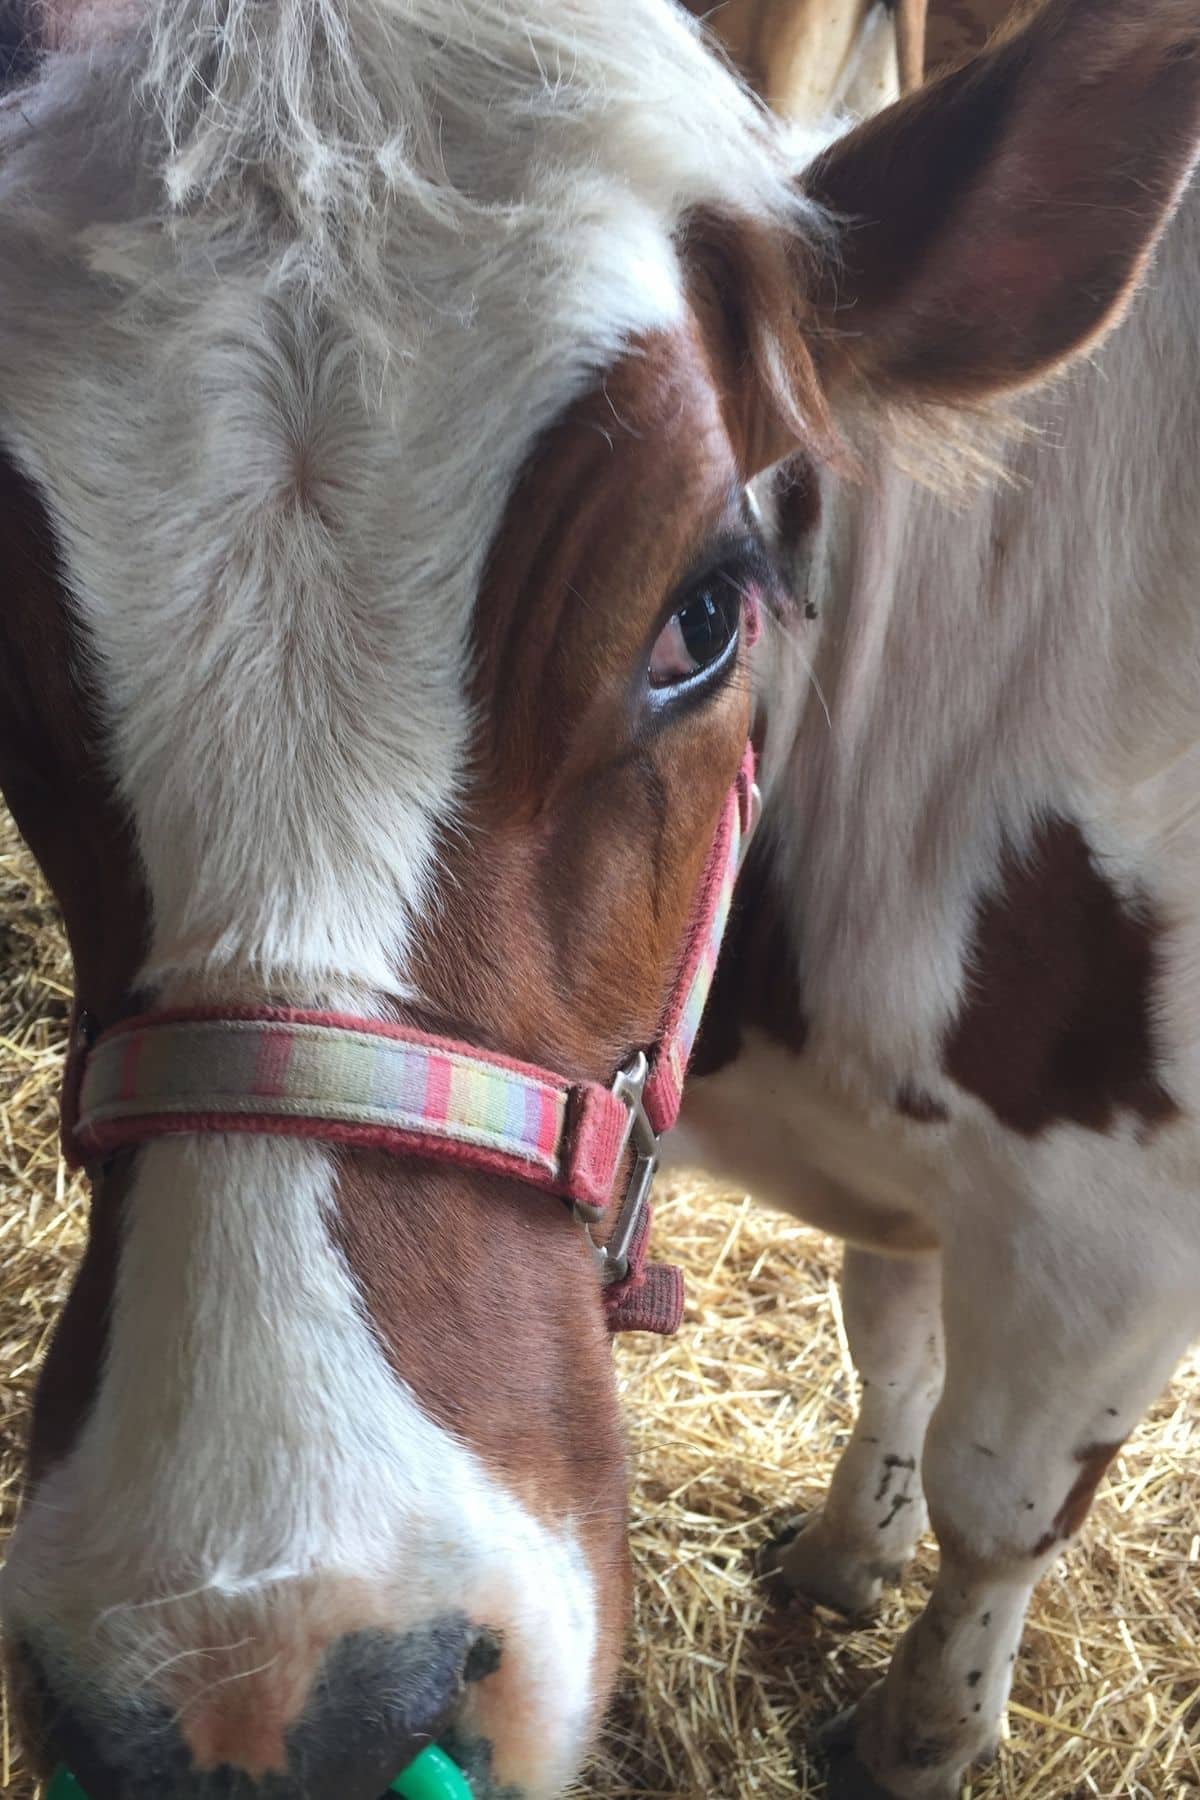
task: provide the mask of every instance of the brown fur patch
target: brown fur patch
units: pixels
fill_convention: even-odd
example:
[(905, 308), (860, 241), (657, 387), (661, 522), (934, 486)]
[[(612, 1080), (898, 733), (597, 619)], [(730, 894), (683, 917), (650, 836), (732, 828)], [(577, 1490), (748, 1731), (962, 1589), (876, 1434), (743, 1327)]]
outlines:
[[(655, 1038), (719, 813), (745, 741), (751, 699), (740, 675), (698, 703), (667, 714), (647, 706), (643, 672), (665, 613), (712, 537), (740, 527), (742, 450), (722, 352), (696, 330), (646, 342), (549, 433), (516, 489), (492, 556), (477, 612), (474, 700), (481, 723), (462, 828), (442, 846), (438, 900), (424, 924), (411, 976), (427, 1002), (429, 1022), (575, 1077), (607, 1080), (630, 1050)], [(339, 1185), (337, 1232), (388, 1358), (430, 1416), (462, 1438), (539, 1518), (573, 1518), (599, 1581), (601, 1645), (593, 1678), (599, 1706), (615, 1671), (627, 1600), (623, 1447), (594, 1265), (562, 1204), (510, 1182), (364, 1156), (345, 1163)]]
[(1007, 850), (996, 887), (981, 903), (969, 956), (969, 996), (945, 1046), (944, 1065), (950, 1077), (986, 1103), (1002, 1123), (1029, 1136), (1060, 1122), (1072, 1122), (1096, 1131), (1110, 1130), (1119, 1112), (1129, 1112), (1151, 1125), (1170, 1119), (1177, 1110), (1157, 1071), (1153, 1023), (1161, 926), (1148, 902), (1123, 901), (1098, 866), (1077, 824), (1052, 818), (1042, 825), (1025, 855)]
[(608, 1079), (620, 1059), (655, 1035), (720, 811), (748, 729), (749, 692), (741, 674), (700, 702), (667, 715), (647, 708), (643, 674), (666, 609), (712, 537), (740, 528), (742, 474), (725, 399), (706, 340), (690, 333), (648, 342), (548, 436), (513, 497), (479, 604), (475, 700), (483, 722), (465, 828), (443, 847), (440, 902), (428, 919), (415, 979), (439, 1015), (485, 1042), (572, 1074)]
[(131, 1163), (122, 1157), (111, 1174), (97, 1186), (92, 1200), (87, 1247), (51, 1339), (37, 1383), (33, 1405), (27, 1481), (30, 1489), (60, 1460), (69, 1453), (95, 1399), (106, 1354), (110, 1314), (119, 1260), (122, 1209)]
[(470, 1447), (536, 1517), (552, 1520), (575, 1514), (594, 1554), (624, 1584), (625, 1464), (606, 1327), (593, 1297), (595, 1278), (581, 1229), (569, 1220), (564, 1205), (511, 1180), (483, 1181), (432, 1165), (406, 1165), (399, 1195), (396, 1162), (380, 1152), (348, 1162), (341, 1175), (336, 1229), (390, 1362), (429, 1416)]
[(1049, 1527), (1034, 1547), (1034, 1555), (1041, 1556), (1053, 1548), (1055, 1544), (1069, 1540), (1081, 1529), (1093, 1502), (1098, 1486), (1110, 1464), (1122, 1447), (1122, 1443), (1093, 1444), (1077, 1452), (1076, 1459), (1080, 1466), (1080, 1472)]
[(73, 632), (54, 532), (38, 493), (10, 462), (0, 455), (0, 787), (21, 832), (32, 849), (62, 908), (84, 1002), (102, 1018), (111, 1018), (132, 983), (147, 937), (148, 906), (128, 821), (105, 774), (99, 711)]
[[(80, 996), (100, 1018), (113, 1018), (132, 983), (146, 940), (148, 908), (128, 824), (104, 773), (98, 712), (73, 636), (53, 529), (38, 493), (9, 461), (0, 455), (0, 790), (55, 892), (69, 934)], [(30, 1479), (67, 1452), (94, 1396), (105, 1349), (108, 1310), (116, 1266), (123, 1180), (117, 1180), (95, 1199), (90, 1224), (89, 1244), (42, 1369), (33, 1414)]]
[(800, 234), (789, 236), (748, 219), (697, 209), (689, 218), (682, 247), (688, 272), (689, 296), (703, 336), (709, 369), (731, 442), (736, 446), (743, 481), (774, 465), (800, 447), (826, 461), (849, 467), (812, 354), (817, 322), (810, 295), (818, 282), (819, 255)]

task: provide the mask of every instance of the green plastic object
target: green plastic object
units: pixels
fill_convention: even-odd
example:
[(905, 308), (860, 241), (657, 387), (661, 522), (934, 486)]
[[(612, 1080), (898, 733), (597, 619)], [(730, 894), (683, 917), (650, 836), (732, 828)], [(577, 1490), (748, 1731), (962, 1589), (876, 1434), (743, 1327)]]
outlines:
[(446, 1753), (431, 1744), (425, 1748), (400, 1776), (393, 1781), (390, 1791), (406, 1800), (472, 1800), (471, 1789), (464, 1774)]
[[(466, 1778), (450, 1757), (437, 1747), (431, 1745), (421, 1752), (405, 1771), (392, 1782), (389, 1792), (401, 1796), (403, 1800), (472, 1800), (471, 1790)], [(74, 1777), (64, 1768), (59, 1767), (47, 1787), (45, 1800), (87, 1800), (84, 1791)]]
[(53, 1776), (46, 1790), (45, 1800), (87, 1800), (83, 1790), (73, 1776), (64, 1768), (60, 1767)]

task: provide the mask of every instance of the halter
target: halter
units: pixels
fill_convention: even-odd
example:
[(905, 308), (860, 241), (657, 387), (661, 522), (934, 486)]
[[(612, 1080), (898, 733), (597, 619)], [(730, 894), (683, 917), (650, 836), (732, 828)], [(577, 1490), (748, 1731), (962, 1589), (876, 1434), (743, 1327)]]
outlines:
[[(250, 1133), (293, 1137), (450, 1163), (514, 1178), (567, 1202), (586, 1233), (600, 1273), (609, 1328), (673, 1333), (683, 1317), (683, 1273), (672, 1266), (646, 1263), (651, 1186), (659, 1159), (659, 1139), (677, 1120), (686, 1069), (710, 987), (738, 868), (758, 811), (753, 754), (749, 748), (723, 808), (660, 1032), (649, 1052), (637, 1051), (609, 1085), (568, 1081), (553, 1072), (410, 1027), (317, 1011), (253, 1006), (163, 1010), (126, 1019), (93, 1039), (76, 1030), (64, 1077), (63, 1136), (68, 1157), (76, 1166), (163, 1136), (202, 1133)], [(592, 1234), (620, 1190), (615, 1222), (603, 1243)]]

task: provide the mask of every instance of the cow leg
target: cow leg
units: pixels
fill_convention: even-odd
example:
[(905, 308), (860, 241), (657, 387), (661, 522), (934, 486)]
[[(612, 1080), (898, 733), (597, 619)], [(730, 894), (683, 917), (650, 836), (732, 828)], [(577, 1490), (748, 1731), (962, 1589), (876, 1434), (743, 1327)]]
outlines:
[(829, 114), (842, 110), (855, 120), (866, 118), (899, 98), (904, 89), (898, 65), (898, 20), (893, 20), (891, 7), (882, 0), (878, 1), (863, 22), (857, 42), (842, 71), (829, 103)]
[(843, 1311), (851, 1353), (864, 1385), (856, 1428), (836, 1468), (825, 1503), (795, 1539), (778, 1550), (774, 1564), (787, 1588), (853, 1616), (876, 1603), (883, 1582), (897, 1580), (927, 1523), (919, 1471), (927, 1423), (940, 1394), (943, 1371), (939, 1257), (886, 1257), (850, 1247), (845, 1252), (842, 1283)]
[(992, 1198), (990, 1214), (963, 1243), (945, 1246), (946, 1386), (927, 1433), (923, 1467), (924, 1487), (940, 1552), (940, 1570), (929, 1603), (902, 1640), (885, 1678), (833, 1732), (832, 1796), (854, 1800), (955, 1800), (965, 1767), (994, 1751), (1031, 1590), (1082, 1524), (1105, 1469), (1142, 1412), (1166, 1382), (1194, 1327), (1196, 1262), (1180, 1236), (1173, 1242), (1146, 1218), (1142, 1235), (1105, 1237), (1099, 1207), (1069, 1241)]

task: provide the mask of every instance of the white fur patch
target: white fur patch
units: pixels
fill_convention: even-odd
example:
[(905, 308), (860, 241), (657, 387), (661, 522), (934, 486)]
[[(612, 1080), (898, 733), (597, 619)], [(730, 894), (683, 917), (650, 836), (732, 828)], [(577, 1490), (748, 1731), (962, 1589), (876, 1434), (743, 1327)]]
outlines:
[(341, 1593), (360, 1596), (342, 1629), (379, 1625), (401, 1634), (459, 1610), (504, 1632), (505, 1654), (538, 1727), (539, 1760), (522, 1783), (531, 1796), (555, 1792), (577, 1759), (590, 1715), (597, 1612), (594, 1581), (567, 1517), (547, 1526), (511, 1497), (470, 1450), (429, 1419), (389, 1368), (328, 1228), (334, 1181), (333, 1157), (309, 1145), (254, 1139), (161, 1142), (144, 1150), (130, 1200), (104, 1380), (74, 1450), (41, 1483), (14, 1543), (5, 1582), (5, 1610), (14, 1634), (23, 1628), (75, 1695), (93, 1688), (105, 1699), (160, 1698), (154, 1680), (172, 1676), (199, 1690), (219, 1653), (251, 1643), (251, 1670), (311, 1639)]
[(155, 912), (147, 979), (211, 979), (230, 969), (307, 994), (395, 988), (412, 919), (428, 903), (436, 828), (451, 825), (467, 771), (471, 722), (463, 693), (480, 575), (518, 472), (536, 439), (636, 336), (678, 323), (684, 310), (673, 234), (697, 204), (798, 221), (781, 151), (755, 108), (673, 5), (579, 1), (568, 8), (483, 0), (453, 27), (440, 0), (351, 5), (162, 0), (138, 33), (57, 58), (0, 116), (0, 441), (38, 483), (52, 512), (112, 729), (112, 770), (134, 820)]

